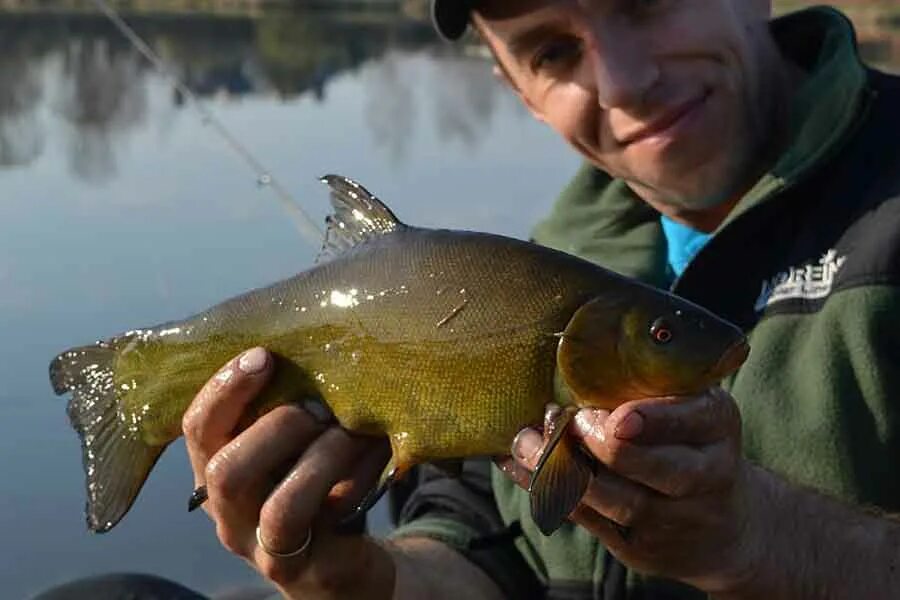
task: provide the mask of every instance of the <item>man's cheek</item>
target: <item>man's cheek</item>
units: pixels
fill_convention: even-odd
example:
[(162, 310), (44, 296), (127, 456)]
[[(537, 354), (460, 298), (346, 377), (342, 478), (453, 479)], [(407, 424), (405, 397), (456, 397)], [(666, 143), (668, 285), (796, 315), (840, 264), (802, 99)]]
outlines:
[(598, 136), (599, 123), (597, 114), (599, 110), (596, 103), (596, 98), (583, 89), (573, 84), (566, 84), (563, 88), (550, 93), (542, 103), (543, 120), (563, 138), (574, 145), (594, 147)]

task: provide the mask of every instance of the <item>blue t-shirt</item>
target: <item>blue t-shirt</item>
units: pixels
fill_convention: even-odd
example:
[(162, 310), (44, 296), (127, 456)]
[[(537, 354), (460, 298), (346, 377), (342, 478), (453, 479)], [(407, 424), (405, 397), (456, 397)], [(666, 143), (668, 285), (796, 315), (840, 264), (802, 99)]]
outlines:
[(693, 258), (712, 236), (712, 234), (704, 233), (677, 222), (663, 215), (661, 219), (662, 228), (667, 241), (668, 253), (668, 263), (677, 277), (681, 275), (689, 263)]

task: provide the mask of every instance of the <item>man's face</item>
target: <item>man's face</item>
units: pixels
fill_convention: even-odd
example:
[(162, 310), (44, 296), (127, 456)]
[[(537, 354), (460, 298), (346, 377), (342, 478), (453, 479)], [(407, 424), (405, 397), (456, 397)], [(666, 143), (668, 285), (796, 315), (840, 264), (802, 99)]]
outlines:
[(516, 91), (537, 117), (547, 123), (600, 169), (626, 180), (642, 198), (671, 214), (706, 209), (726, 201), (757, 175), (764, 137), (772, 133), (773, 100), (768, 92), (774, 44), (768, 34), (769, 0), (515, 0), (485, 0), (473, 18)]

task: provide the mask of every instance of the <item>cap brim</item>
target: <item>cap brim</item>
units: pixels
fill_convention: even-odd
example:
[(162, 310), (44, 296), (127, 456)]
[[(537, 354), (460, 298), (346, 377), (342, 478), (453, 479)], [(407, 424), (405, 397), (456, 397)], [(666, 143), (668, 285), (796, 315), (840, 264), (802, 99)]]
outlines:
[(458, 40), (465, 32), (468, 26), (469, 20), (470, 3), (466, 0), (432, 0), (431, 7), (431, 17), (435, 28), (442, 37), (449, 41)]

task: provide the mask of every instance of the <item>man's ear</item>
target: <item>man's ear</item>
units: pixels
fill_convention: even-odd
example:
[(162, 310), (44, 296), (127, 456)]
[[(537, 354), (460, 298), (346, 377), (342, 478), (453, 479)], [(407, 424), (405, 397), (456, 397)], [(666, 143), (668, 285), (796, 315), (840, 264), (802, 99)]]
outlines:
[(495, 63), (492, 69), (495, 78), (515, 93), (519, 99), (527, 108), (534, 118), (542, 122), (546, 122), (541, 111), (538, 110), (530, 100), (521, 90), (518, 86), (512, 79), (507, 71), (499, 64)]

